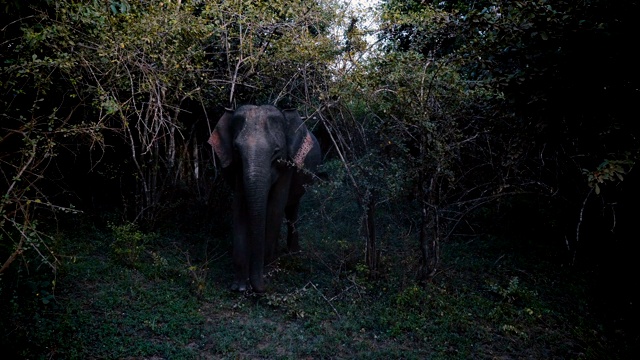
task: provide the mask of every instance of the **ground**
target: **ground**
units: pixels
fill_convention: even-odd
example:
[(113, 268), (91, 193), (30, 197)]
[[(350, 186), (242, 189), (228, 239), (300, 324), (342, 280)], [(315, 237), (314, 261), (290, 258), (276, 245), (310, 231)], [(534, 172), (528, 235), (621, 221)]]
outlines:
[(418, 260), (412, 252), (416, 236), (400, 226), (386, 226), (378, 233), (383, 251), (381, 276), (372, 279), (362, 261), (358, 229), (325, 212), (321, 220), (309, 209), (316, 209), (312, 195), (303, 206), (301, 231), (304, 251), (283, 256), (268, 267), (267, 294), (235, 293), (227, 290), (232, 278), (229, 233), (219, 232), (214, 235), (205, 231), (149, 233), (129, 225), (79, 228), (65, 237), (67, 257), (53, 284), (46, 275), (23, 290), (15, 290), (11, 317), (4, 317), (5, 343), (19, 358), (108, 359), (384, 359), (626, 359), (636, 350), (628, 335), (612, 327), (595, 314), (587, 273), (560, 265), (528, 245), (513, 246), (514, 240), (487, 235), (450, 239), (443, 245), (442, 266), (432, 281), (421, 285), (415, 279)]

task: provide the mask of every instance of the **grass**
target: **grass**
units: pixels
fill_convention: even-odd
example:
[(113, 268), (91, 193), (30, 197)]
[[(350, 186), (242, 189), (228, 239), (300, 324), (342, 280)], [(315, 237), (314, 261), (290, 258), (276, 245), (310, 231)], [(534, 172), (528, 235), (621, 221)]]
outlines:
[[(14, 291), (13, 307), (3, 305), (13, 316), (3, 318), (3, 347), (9, 346), (10, 354), (23, 358), (90, 359), (423, 359), (625, 359), (631, 353), (632, 345), (611, 333), (592, 315), (586, 277), (523, 251), (514, 251), (510, 240), (483, 236), (467, 239), (453, 239), (443, 246), (442, 269), (430, 283), (420, 287), (413, 282), (416, 259), (412, 252), (415, 235), (383, 218), (380, 234), (384, 270), (378, 279), (369, 279), (362, 263), (356, 219), (344, 215), (358, 213), (344, 198), (327, 201), (325, 196), (313, 192), (305, 202), (301, 218), (304, 252), (283, 256), (268, 268), (268, 291), (264, 296), (231, 293), (227, 289), (232, 277), (227, 237), (210, 237), (196, 231), (148, 235), (131, 225), (100, 229), (90, 228), (66, 236), (66, 252), (68, 257), (53, 289), (45, 281), (28, 292)], [(53, 300), (45, 303), (33, 293), (50, 288)], [(134, 239), (137, 255), (113, 247), (127, 247), (128, 239)]]

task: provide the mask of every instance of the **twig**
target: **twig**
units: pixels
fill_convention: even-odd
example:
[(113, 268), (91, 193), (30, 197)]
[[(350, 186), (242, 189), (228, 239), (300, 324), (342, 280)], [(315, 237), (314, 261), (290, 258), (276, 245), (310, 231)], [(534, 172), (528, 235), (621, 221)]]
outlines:
[(339, 320), (341, 320), (341, 317), (339, 313), (336, 308), (332, 305), (331, 301), (325, 297), (325, 296), (316, 286), (313, 282), (310, 281), (306, 284), (308, 285), (310, 284), (322, 297), (331, 307), (336, 314)]
[(580, 208), (579, 219), (576, 228), (576, 239), (575, 243), (576, 245), (574, 249), (573, 248), (572, 261), (572, 265), (576, 264), (575, 263), (577, 250), (577, 244), (579, 240), (579, 237), (581, 224), (583, 220), (583, 215), (586, 204), (594, 188), (591, 188), (590, 190), (585, 197), (581, 209)]
[(16, 249), (9, 257), (4, 263), (0, 269), (0, 274), (2, 274), (21, 253), (22, 255), (23, 249), (24, 237), (21, 237)]

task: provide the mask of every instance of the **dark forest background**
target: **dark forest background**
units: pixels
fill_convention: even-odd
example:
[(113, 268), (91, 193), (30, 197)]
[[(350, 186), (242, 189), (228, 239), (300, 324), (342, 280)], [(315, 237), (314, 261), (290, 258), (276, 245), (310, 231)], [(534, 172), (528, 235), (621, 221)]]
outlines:
[[(358, 270), (374, 282), (400, 270), (417, 286), (427, 286), (448, 265), (441, 256), (455, 239), (491, 236), (524, 251), (586, 278), (591, 310), (611, 332), (622, 333), (630, 345), (638, 340), (635, 247), (639, 180), (635, 165), (639, 153), (637, 107), (640, 102), (640, 74), (635, 53), (640, 32), (634, 18), (639, 10), (637, 1), (383, 1), (364, 12), (338, 1), (142, 1), (24, 1), (0, 0), (0, 304), (3, 336), (20, 333), (19, 311), (45, 291), (53, 302), (57, 279), (75, 259), (68, 235), (86, 225), (127, 232), (129, 241), (118, 245), (117, 253), (133, 260), (143, 235), (183, 230), (217, 238), (229, 234), (229, 195), (207, 140), (224, 109), (252, 102), (298, 109), (321, 142), (328, 180), (321, 180), (320, 189), (333, 188), (326, 201), (348, 194), (355, 210), (349, 213), (358, 231), (352, 240)], [(406, 229), (412, 240), (399, 257), (385, 256), (393, 245), (384, 229), (391, 226)], [(314, 205), (308, 211), (322, 218), (323, 212)]]

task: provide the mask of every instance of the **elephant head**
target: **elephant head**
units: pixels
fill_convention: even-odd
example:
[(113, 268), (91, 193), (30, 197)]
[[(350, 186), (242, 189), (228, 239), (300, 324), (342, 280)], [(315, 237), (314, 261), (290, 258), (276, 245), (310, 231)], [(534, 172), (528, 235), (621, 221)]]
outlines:
[(320, 161), (320, 154), (318, 142), (308, 130), (295, 110), (283, 112), (273, 106), (245, 105), (234, 111), (228, 111), (221, 117), (209, 140), (223, 168), (227, 180), (234, 189), (233, 213), (234, 233), (233, 259), (235, 270), (235, 279), (231, 289), (244, 291), (247, 278), (255, 292), (264, 292), (263, 272), (265, 260), (270, 261), (275, 257), (278, 236), (286, 208), (292, 206), (297, 210), (297, 203), (304, 192), (302, 184), (310, 179), (299, 170), (303, 168), (314, 172)]

